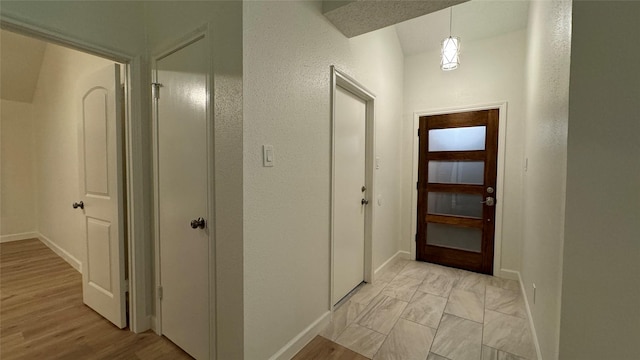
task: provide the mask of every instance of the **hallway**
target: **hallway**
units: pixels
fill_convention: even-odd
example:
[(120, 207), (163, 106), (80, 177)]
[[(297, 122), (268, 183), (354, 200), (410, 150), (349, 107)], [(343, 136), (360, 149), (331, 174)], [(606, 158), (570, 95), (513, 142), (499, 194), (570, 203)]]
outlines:
[(508, 359), (512, 360), (536, 358), (523, 298), (517, 281), (503, 279), (426, 263), (403, 260), (398, 260), (384, 271), (373, 284), (365, 284), (341, 302), (334, 313), (333, 320), (320, 335), (373, 360), (381, 359), (476, 360)]

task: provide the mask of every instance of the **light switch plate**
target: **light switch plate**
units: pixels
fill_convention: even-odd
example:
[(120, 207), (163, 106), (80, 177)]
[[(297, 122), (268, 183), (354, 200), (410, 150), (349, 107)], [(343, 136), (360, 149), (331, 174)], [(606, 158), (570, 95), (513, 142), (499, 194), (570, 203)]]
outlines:
[(273, 167), (274, 165), (275, 158), (273, 146), (269, 145), (263, 145), (263, 166), (266, 167)]

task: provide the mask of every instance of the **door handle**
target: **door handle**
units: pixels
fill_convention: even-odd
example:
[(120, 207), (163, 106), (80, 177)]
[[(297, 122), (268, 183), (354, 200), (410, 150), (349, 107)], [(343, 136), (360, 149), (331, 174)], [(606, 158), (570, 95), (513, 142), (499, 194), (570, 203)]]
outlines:
[(486, 197), (485, 201), (481, 201), (481, 203), (486, 204), (488, 206), (494, 206), (495, 204), (495, 199), (492, 197)]
[(72, 205), (72, 206), (74, 209), (81, 208), (79, 209), (84, 209), (84, 205), (83, 201), (78, 201), (80, 202), (74, 202)]
[(200, 228), (200, 229), (204, 229), (206, 224), (205, 220), (202, 218), (200, 217), (197, 219), (192, 220), (190, 224), (191, 228), (195, 229)]
[(362, 206), (363, 205), (367, 205), (369, 202), (369, 201), (363, 198), (361, 201)]

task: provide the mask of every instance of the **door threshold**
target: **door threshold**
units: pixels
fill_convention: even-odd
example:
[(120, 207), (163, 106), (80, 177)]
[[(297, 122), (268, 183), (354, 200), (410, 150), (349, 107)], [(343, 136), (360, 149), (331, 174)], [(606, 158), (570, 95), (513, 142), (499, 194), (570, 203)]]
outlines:
[(335, 312), (341, 305), (349, 301), (352, 296), (360, 290), (363, 286), (367, 284), (367, 283), (363, 281), (353, 289), (346, 295), (336, 303), (333, 308)]

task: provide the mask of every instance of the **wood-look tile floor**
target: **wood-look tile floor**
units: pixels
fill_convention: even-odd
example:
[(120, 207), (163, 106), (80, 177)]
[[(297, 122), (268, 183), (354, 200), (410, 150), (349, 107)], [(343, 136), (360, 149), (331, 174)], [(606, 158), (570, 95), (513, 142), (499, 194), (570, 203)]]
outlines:
[(170, 341), (151, 332), (139, 334), (119, 329), (82, 303), (81, 275), (37, 239), (32, 239), (0, 244), (0, 360), (19, 359), (192, 359), (188, 355)]
[[(535, 359), (536, 355), (523, 300), (518, 282), (421, 262), (398, 260), (378, 276), (376, 282), (362, 286), (344, 299), (334, 312), (332, 321), (320, 335), (365, 357), (376, 360), (498, 360), (512, 360)], [(310, 353), (306, 347), (301, 353)], [(326, 357), (326, 359), (341, 359), (337, 357)], [(336, 346), (329, 342), (324, 346)]]

